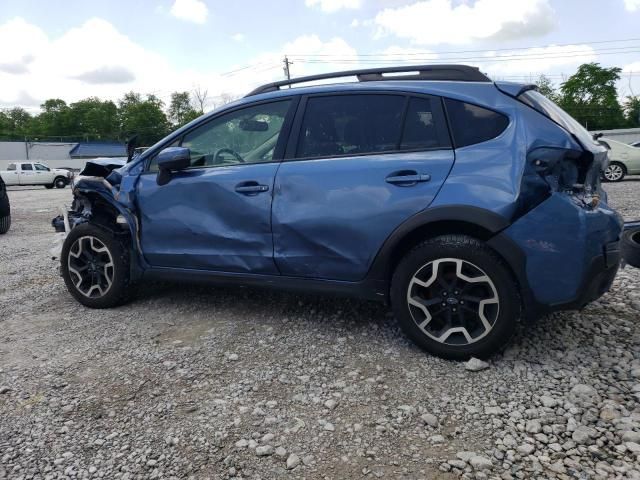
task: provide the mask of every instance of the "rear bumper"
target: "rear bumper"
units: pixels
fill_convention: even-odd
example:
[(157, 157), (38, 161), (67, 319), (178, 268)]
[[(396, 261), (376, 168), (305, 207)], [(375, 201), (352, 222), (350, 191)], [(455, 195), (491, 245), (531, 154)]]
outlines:
[(608, 291), (618, 270), (621, 258), (619, 242), (623, 224), (618, 214), (605, 205), (593, 210), (584, 208), (567, 194), (555, 194), (518, 220), (489, 242), (510, 264), (520, 284), (525, 316), (531, 320), (551, 312), (559, 310), (580, 309)]

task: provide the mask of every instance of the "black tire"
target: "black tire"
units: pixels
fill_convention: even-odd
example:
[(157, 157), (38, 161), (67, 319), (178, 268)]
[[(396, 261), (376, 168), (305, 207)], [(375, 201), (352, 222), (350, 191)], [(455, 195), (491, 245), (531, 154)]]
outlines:
[[(395, 316), (406, 335), (421, 348), (433, 354), (446, 359), (465, 360), (471, 357), (485, 358), (504, 348), (513, 335), (520, 317), (521, 305), (518, 286), (509, 269), (498, 255), (481, 241), (464, 235), (444, 235), (427, 240), (413, 248), (398, 264), (393, 274), (391, 285), (391, 301)], [(409, 305), (409, 290), (410, 284), (413, 292), (428, 294), (435, 290), (441, 291), (428, 298), (418, 297), (426, 302), (432, 302), (432, 310), (424, 306), (433, 318), (424, 328), (437, 330), (438, 325), (449, 315), (448, 320), (457, 323), (464, 322), (464, 331), (452, 333), (442, 341), (437, 341), (435, 331), (431, 336), (420, 328), (417, 322), (424, 323), (427, 317), (421, 309)], [(463, 292), (468, 289), (484, 289), (490, 292), (491, 302), (489, 308)], [(441, 275), (456, 276), (445, 284), (454, 286), (448, 291), (440, 283)], [(413, 283), (414, 275), (425, 284), (432, 280), (428, 290), (422, 290), (422, 285)], [(456, 274), (460, 262), (462, 276), (473, 278), (475, 282), (466, 282)], [(439, 332), (448, 332), (456, 325), (450, 324), (441, 328)], [(479, 311), (492, 327), (485, 329)], [(485, 274), (489, 282), (475, 280), (479, 278)], [(429, 276), (427, 281), (418, 277), (425, 274)], [(456, 272), (446, 272), (454, 267)], [(414, 315), (423, 317), (414, 319)], [(479, 306), (474, 308), (474, 302)]]
[(640, 268), (640, 228), (635, 228), (624, 232), (623, 232), (621, 240), (621, 252), (625, 262), (634, 267)]
[[(61, 267), (62, 275), (68, 290), (81, 304), (91, 308), (110, 308), (126, 303), (132, 294), (132, 287), (130, 283), (130, 257), (129, 250), (122, 241), (105, 228), (91, 223), (86, 223), (73, 228), (65, 240), (62, 250), (61, 259)], [(108, 268), (113, 277), (110, 286), (106, 288), (104, 293), (100, 292), (99, 296), (87, 296), (77, 285), (79, 277), (70, 271), (69, 258), (72, 248), (76, 248), (76, 241), (94, 236), (108, 251), (113, 267)], [(88, 240), (80, 240), (85, 243)]]
[(51, 189), (54, 188), (54, 184), (52, 183), (53, 184), (49, 184), (45, 185), (46, 190), (47, 189)]
[(63, 177), (56, 177), (54, 181), (54, 184), (56, 188), (61, 189), (66, 187), (68, 183), (67, 181), (68, 180)]
[(11, 216), (9, 215), (10, 216), (1, 217), (0, 220), (0, 234), (4, 234), (8, 232), (10, 228), (11, 224)]
[[(623, 163), (615, 161), (610, 161), (609, 165), (605, 171), (602, 175), (602, 179), (606, 182), (613, 182), (613, 183), (622, 181), (625, 177), (627, 175), (627, 171), (626, 167)], [(620, 171), (622, 173), (618, 176), (619, 175), (612, 176), (607, 174), (607, 173), (611, 167), (617, 168), (616, 172)]]

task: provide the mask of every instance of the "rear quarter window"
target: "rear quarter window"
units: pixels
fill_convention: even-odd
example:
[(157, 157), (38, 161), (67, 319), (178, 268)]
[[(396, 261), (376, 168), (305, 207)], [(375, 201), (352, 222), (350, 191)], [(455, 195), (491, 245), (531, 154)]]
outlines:
[(506, 129), (509, 123), (509, 118), (501, 113), (472, 104), (452, 99), (445, 99), (445, 104), (451, 128), (452, 137), (456, 148), (477, 144), (497, 137)]

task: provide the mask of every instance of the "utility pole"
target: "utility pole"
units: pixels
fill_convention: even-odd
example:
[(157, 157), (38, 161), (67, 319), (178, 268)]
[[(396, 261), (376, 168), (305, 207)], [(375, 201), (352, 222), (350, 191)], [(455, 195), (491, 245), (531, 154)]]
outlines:
[(284, 60), (283, 58), (284, 67), (285, 68), (283, 68), (286, 79), (289, 80), (291, 79), (290, 74), (290, 65), (294, 63), (290, 61), (289, 61), (287, 56), (285, 55)]

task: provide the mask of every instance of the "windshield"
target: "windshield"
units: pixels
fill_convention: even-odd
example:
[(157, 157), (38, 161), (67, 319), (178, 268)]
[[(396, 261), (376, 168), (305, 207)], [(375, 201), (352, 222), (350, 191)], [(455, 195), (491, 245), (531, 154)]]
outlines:
[(533, 90), (529, 90), (518, 96), (519, 100), (528, 105), (549, 118), (553, 121), (561, 126), (576, 137), (585, 148), (591, 145), (597, 144), (593, 139), (592, 135), (578, 122), (555, 103), (537, 91)]

